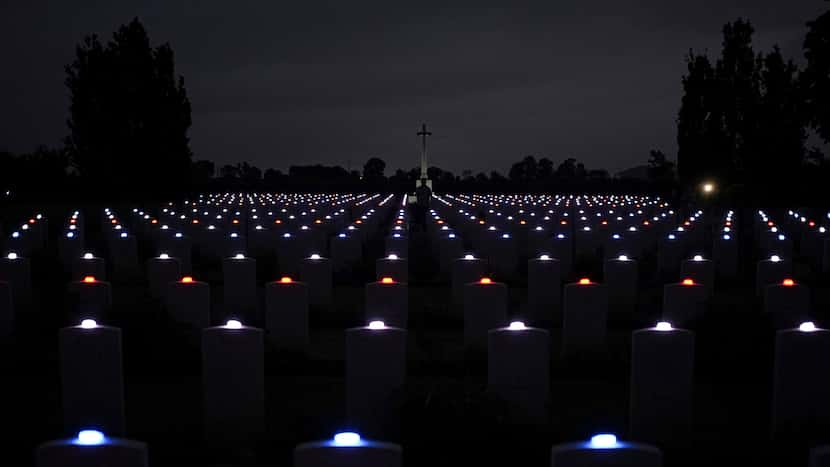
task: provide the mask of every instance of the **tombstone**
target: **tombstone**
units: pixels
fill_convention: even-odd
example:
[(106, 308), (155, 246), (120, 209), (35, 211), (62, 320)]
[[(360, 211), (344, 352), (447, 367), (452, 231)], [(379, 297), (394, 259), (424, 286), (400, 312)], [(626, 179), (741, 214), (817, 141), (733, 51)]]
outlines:
[(528, 260), (528, 297), (529, 319), (535, 323), (545, 323), (555, 321), (561, 310), (561, 262), (544, 253), (537, 258)]
[(571, 356), (585, 354), (597, 354), (603, 352), (605, 348), (606, 327), (608, 310), (608, 292), (606, 286), (591, 281), (587, 278), (582, 278), (576, 283), (568, 284), (564, 286), (563, 309), (562, 349), (565, 356)]
[(680, 273), (681, 277), (693, 279), (697, 283), (702, 284), (705, 290), (707, 298), (712, 297), (714, 289), (715, 275), (715, 265), (713, 261), (706, 259), (701, 255), (696, 255), (689, 259), (682, 261), (680, 269)]
[(732, 233), (719, 233), (713, 237), (713, 256), (718, 274), (722, 277), (732, 279), (738, 275), (738, 243)]
[(677, 275), (680, 261), (683, 256), (683, 252), (684, 248), (681, 235), (675, 233), (670, 233), (660, 239), (658, 243), (658, 270), (662, 278), (673, 277)]
[(781, 233), (777, 233), (770, 239), (764, 252), (768, 255), (777, 255), (786, 258), (792, 258), (794, 249), (792, 240)]
[(470, 254), (466, 254), (463, 257), (452, 260), (451, 284), (452, 286), (452, 304), (461, 306), (464, 302), (464, 287), (469, 283), (480, 279), (485, 273), (486, 267), (486, 263), (483, 259), (477, 258)]
[(237, 232), (231, 232), (224, 238), (224, 247), (223, 251), (225, 257), (233, 257), (239, 254), (244, 254), (247, 250), (247, 244), (245, 236)]
[(573, 265), (573, 242), (571, 237), (564, 233), (557, 233), (552, 237), (551, 242), (552, 249), (551, 256), (558, 259), (560, 261), (561, 271), (563, 276), (567, 276), (571, 273)]
[(86, 276), (82, 280), (70, 282), (67, 287), (67, 290), (74, 308), (70, 310), (70, 314), (85, 318), (89, 317), (102, 319), (106, 313), (110, 309), (112, 302), (111, 283), (99, 280), (93, 276)]
[(577, 228), (574, 235), (575, 239), (575, 257), (589, 260), (593, 260), (598, 257), (599, 248), (601, 243), (598, 232), (597, 232), (589, 226), (584, 226), (580, 228)]
[(61, 389), (64, 424), (67, 430), (78, 430), (88, 427), (96, 427), (106, 432), (120, 434), (125, 431), (125, 413), (121, 330), (116, 327), (98, 325), (94, 320), (84, 319), (80, 325), (61, 328), (59, 335)]
[(408, 285), (386, 276), (380, 280), (366, 284), (365, 289), (365, 316), (367, 322), (379, 320), (393, 327), (407, 328), (408, 320)]
[(286, 275), (278, 281), (270, 282), (265, 285), (265, 311), (266, 337), (269, 343), (275, 347), (305, 353), (309, 345), (309, 288), (306, 283), (295, 281)]
[(76, 438), (46, 442), (37, 447), (35, 458), (35, 467), (108, 467), (112, 466), (125, 467), (148, 467), (147, 447), (145, 443), (136, 441), (106, 436), (100, 431), (87, 429), (78, 432)]
[(830, 430), (830, 400), (827, 396), (830, 391), (830, 373), (821, 370), (824, 359), (830, 350), (830, 331), (818, 328), (811, 322), (801, 323), (798, 328), (778, 331), (776, 335), (774, 369), (773, 392), (772, 434), (775, 439), (783, 439), (810, 440), (827, 437)]
[(494, 273), (500, 277), (509, 278), (514, 278), (518, 269), (518, 258), (517, 243), (513, 236), (507, 233), (504, 233), (493, 239), (490, 264)]
[(592, 437), (590, 441), (554, 445), (551, 451), (551, 467), (578, 467), (597, 466), (630, 467), (662, 467), (662, 452), (656, 447), (644, 444), (619, 441), (613, 434), (599, 434)]
[(305, 253), (300, 246), (301, 240), (298, 235), (293, 235), (287, 232), (279, 236), (277, 243), (276, 249), (278, 261), (278, 268), (281, 273), (289, 275), (297, 273), (299, 269), (299, 264)]
[(694, 324), (703, 317), (706, 307), (706, 291), (704, 286), (697, 283), (692, 278), (687, 278), (678, 283), (668, 284), (664, 285), (663, 296), (663, 319), (676, 325), (681, 326), (689, 326)]
[(453, 261), (457, 258), (463, 257), (464, 247), (462, 239), (456, 233), (450, 233), (445, 236), (440, 236), (438, 239), (438, 257), (439, 269), (442, 277), (449, 277), (452, 267)]
[(202, 329), (202, 367), (204, 402), (204, 418), (205, 434), (208, 439), (242, 443), (254, 441), (265, 432), (264, 343), (263, 331), (259, 328), (244, 326), (237, 320), (228, 320), (225, 325)]
[(774, 254), (770, 258), (758, 261), (756, 268), (756, 295), (761, 296), (766, 285), (780, 283), (787, 278), (792, 277), (792, 263)]
[(351, 268), (362, 256), (362, 245), (359, 237), (355, 235), (349, 235), (342, 233), (332, 238), (331, 245), (331, 255), (335, 272), (342, 272)]
[(5, 281), (0, 281), (0, 339), (7, 339), (12, 335), (14, 328), (14, 310), (12, 296), (12, 289), (10, 284)]
[(544, 424), (548, 419), (548, 410), (550, 387), (550, 367), (549, 334), (546, 330), (528, 327), (517, 321), (506, 327), (493, 329), (488, 332), (488, 390), (508, 404), (511, 421), (521, 423)]
[(110, 256), (114, 277), (121, 279), (128, 279), (139, 275), (138, 250), (137, 240), (135, 236), (129, 235), (123, 231), (115, 241), (114, 239), (113, 246), (110, 250)]
[(667, 322), (659, 322), (656, 327), (637, 330), (632, 333), (632, 349), (630, 391), (630, 438), (657, 444), (678, 446), (686, 444), (690, 438), (692, 427), (692, 404), (695, 336), (691, 331), (674, 328)]
[(150, 295), (153, 299), (163, 299), (170, 283), (174, 282), (181, 277), (181, 263), (177, 258), (171, 257), (165, 253), (157, 257), (151, 258), (146, 261), (146, 271)]
[(528, 256), (533, 257), (539, 256), (545, 254), (552, 255), (553, 251), (552, 241), (547, 231), (542, 226), (538, 226), (527, 232), (527, 252)]
[(504, 283), (495, 282), (485, 277), (477, 281), (468, 283), (464, 287), (463, 309), (464, 313), (464, 337), (465, 349), (477, 353), (486, 351), (488, 334), (489, 330), (507, 325), (508, 290)]
[(31, 268), (29, 259), (20, 256), (12, 252), (1, 258), (0, 259), (0, 280), (8, 282), (11, 287), (16, 306), (21, 307), (27, 307), (31, 305), (32, 301), (32, 293)]
[[(182, 274), (192, 274), (192, 258), (193, 242), (191, 238), (180, 233), (176, 233), (159, 249), (158, 254), (166, 254), (179, 260)], [(218, 250), (212, 250), (215, 255)]]
[(241, 253), (223, 260), (224, 294), (224, 305), (226, 314), (253, 320), (255, 316), (257, 305), (256, 260), (245, 256)]
[(394, 423), (399, 407), (398, 397), (405, 381), (406, 365), (406, 329), (388, 326), (378, 321), (373, 321), (368, 326), (351, 328), (346, 331), (346, 394), (347, 418), (350, 425), (371, 431), (387, 431)]
[(830, 238), (828, 238), (823, 241), (822, 254), (822, 272), (826, 273), (830, 272)]
[(332, 277), (333, 273), (331, 261), (327, 258), (323, 258), (318, 254), (313, 254), (300, 262), (300, 278), (308, 285), (309, 301), (312, 306), (327, 308), (331, 306), (332, 302)]
[(349, 432), (337, 433), (331, 441), (320, 441), (300, 444), (295, 448), (293, 463), (294, 467), (398, 467), (402, 466), (402, 451), (400, 445), (367, 440), (361, 438), (357, 433)]
[(107, 277), (106, 261), (103, 258), (94, 256), (92, 253), (85, 253), (80, 256), (73, 259), (72, 279), (76, 281), (80, 280), (87, 276), (91, 276), (104, 281)]
[(394, 233), (385, 239), (385, 255), (395, 254), (401, 257), (408, 257), (408, 240), (402, 233)]
[(385, 277), (390, 277), (399, 282), (407, 283), (409, 278), (408, 273), (408, 260), (393, 253), (385, 257), (376, 260), (375, 275), (376, 279), (379, 280)]
[(830, 467), (830, 445), (825, 444), (811, 448), (809, 454), (809, 467)]
[(769, 284), (765, 286), (763, 298), (764, 311), (772, 317), (776, 329), (787, 329), (792, 328), (803, 322), (808, 320), (811, 312), (811, 301), (809, 288), (788, 278), (777, 284)]
[(637, 303), (638, 275), (638, 262), (625, 255), (619, 255), (617, 257), (605, 260), (603, 272), (604, 282), (608, 290), (609, 310), (614, 311), (624, 311), (629, 312), (634, 311)]
[(185, 276), (179, 281), (168, 283), (166, 298), (168, 312), (173, 320), (181, 324), (185, 324), (195, 329), (202, 329), (210, 326), (211, 312), (210, 287), (208, 283), (194, 280), (191, 276)]
[(59, 242), (59, 252), (61, 261), (65, 268), (70, 269), (73, 265), (76, 259), (83, 255), (83, 239), (81, 234), (77, 230), (67, 232), (60, 237)]

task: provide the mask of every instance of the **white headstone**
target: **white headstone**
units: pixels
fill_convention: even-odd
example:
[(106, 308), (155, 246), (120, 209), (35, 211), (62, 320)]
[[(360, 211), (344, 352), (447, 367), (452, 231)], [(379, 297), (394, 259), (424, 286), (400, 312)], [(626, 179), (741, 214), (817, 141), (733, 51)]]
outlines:
[(543, 329), (527, 327), (521, 322), (513, 322), (509, 326), (490, 330), (488, 334), (488, 389), (508, 405), (511, 419), (515, 422), (544, 424), (548, 419), (548, 410), (550, 387), (550, 366), (549, 333)]
[(385, 277), (378, 281), (365, 284), (365, 317), (367, 322), (379, 320), (393, 327), (407, 328), (408, 320), (408, 303), (409, 297), (407, 284), (398, 281), (390, 277)]
[(300, 352), (306, 352), (309, 344), (309, 289), (306, 283), (295, 281), (291, 277), (286, 276), (277, 281), (267, 283), (265, 287), (265, 308), (266, 336), (269, 343), (275, 347)]
[(604, 285), (591, 281), (587, 278), (582, 278), (576, 283), (568, 284), (564, 286), (562, 342), (564, 355), (569, 356), (584, 354), (599, 354), (605, 350), (605, 344), (608, 309), (608, 291)]
[(487, 348), (488, 330), (501, 327), (507, 324), (508, 290), (506, 284), (493, 281), (489, 278), (482, 278), (464, 285), (463, 309), (464, 313), (464, 336), (465, 348), (469, 351), (484, 353)]

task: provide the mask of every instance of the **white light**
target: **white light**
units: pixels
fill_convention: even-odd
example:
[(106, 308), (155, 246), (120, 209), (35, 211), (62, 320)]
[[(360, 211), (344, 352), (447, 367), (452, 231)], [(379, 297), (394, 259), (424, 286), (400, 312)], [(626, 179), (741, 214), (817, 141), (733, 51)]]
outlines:
[(509, 324), (508, 329), (514, 331), (519, 330), (523, 330), (527, 329), (525, 323), (520, 321), (514, 321)]
[(592, 437), (590, 441), (590, 447), (598, 449), (604, 449), (613, 448), (617, 446), (617, 439), (615, 435), (611, 434), (597, 434)]
[(83, 259), (87, 260), (94, 259), (94, 255), (91, 253), (86, 253), (83, 255)]
[(798, 330), (804, 332), (812, 332), (818, 330), (813, 322), (804, 322), (799, 325)]
[(696, 255), (693, 257), (693, 261), (703, 261), (703, 259), (702, 255)]
[(785, 240), (785, 236), (783, 234), (779, 234), (778, 236), (778, 240), (781, 241)]
[(175, 235), (175, 238), (182, 238), (183, 236), (183, 234), (179, 232), (178, 231)]
[(387, 328), (384, 322), (379, 320), (374, 320), (376, 321), (371, 321), (368, 326), (368, 328), (374, 330), (383, 329)]
[(722, 238), (725, 240), (730, 240), (731, 238), (732, 237), (728, 234), (724, 234)]
[(72, 232), (68, 232), (66, 235), (67, 238), (74, 238), (74, 233)]
[(122, 238), (125, 238), (129, 235), (125, 232), (124, 232), (120, 234), (121, 239)]
[(781, 260), (781, 258), (777, 255), (773, 255), (770, 257), (770, 261), (775, 262), (780, 262)]
[(389, 254), (387, 257), (387, 259), (392, 260), (397, 260), (399, 259), (397, 255), (395, 254)]
[(655, 329), (659, 331), (671, 331), (673, 328), (670, 322), (662, 321), (656, 324)]
[(7, 254), (7, 259), (11, 260), (15, 260), (19, 258), (18, 257), (17, 253), (12, 252)]
[(232, 238), (238, 238), (238, 233), (231, 233), (230, 236)]
[(465, 260), (473, 260), (475, 259), (474, 255), (470, 254), (466, 254), (463, 258)]
[(619, 255), (617, 259), (620, 261), (627, 261), (630, 259), (625, 255)]
[(320, 255), (315, 253), (315, 254), (310, 255), (309, 259), (313, 260), (317, 260), (321, 259), (321, 257)]
[(358, 446), (361, 442), (361, 438), (359, 434), (352, 432), (342, 432), (334, 435), (333, 439), (335, 446)]
[(539, 256), (540, 261), (541, 260), (545, 260), (544, 261), (552, 259), (550, 257), (550, 256), (546, 254), (543, 254)]
[(84, 329), (92, 329), (97, 327), (97, 323), (95, 320), (91, 319), (85, 319), (81, 321), (80, 327)]
[(224, 327), (228, 329), (241, 329), (242, 325), (240, 321), (236, 320), (228, 320), (225, 325)]
[(557, 238), (560, 239), (564, 239), (565, 237), (565, 235), (560, 233), (560, 234), (557, 235)]
[(240, 253), (237, 253), (234, 257), (234, 259), (245, 259), (245, 258), (244, 254)]
[(674, 234), (669, 234), (668, 237), (668, 239), (673, 240), (676, 238)]
[(102, 432), (95, 430), (83, 430), (78, 433), (75, 443), (79, 445), (83, 445), (87, 446), (94, 445), (99, 445), (104, 443), (106, 438)]

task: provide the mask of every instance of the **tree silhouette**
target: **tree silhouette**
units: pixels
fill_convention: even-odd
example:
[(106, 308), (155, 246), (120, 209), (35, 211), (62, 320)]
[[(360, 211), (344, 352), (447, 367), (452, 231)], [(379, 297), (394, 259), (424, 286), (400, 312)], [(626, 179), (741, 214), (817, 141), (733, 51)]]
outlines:
[(650, 180), (657, 182), (663, 182), (672, 181), (674, 178), (674, 163), (668, 160), (665, 154), (659, 150), (651, 150), (648, 163), (648, 176)]
[(810, 126), (817, 131), (825, 143), (830, 143), (830, 10), (807, 24), (808, 28), (804, 43), (804, 51), (807, 64), (802, 74), (801, 79), (805, 95), (807, 116)]
[(187, 132), (191, 124), (191, 109), (182, 78), (175, 75), (173, 50), (168, 44), (152, 48), (144, 26), (136, 19), (120, 27), (105, 46), (95, 35), (87, 36), (76, 48), (76, 59), (65, 68), (71, 101), (68, 125), (71, 133), (66, 139), (66, 145), (72, 160), (87, 184), (100, 190), (151, 194), (168, 194), (182, 188), (189, 175), (191, 156)]
[(368, 159), (363, 168), (363, 178), (368, 182), (376, 183), (382, 181), (384, 177), (384, 172), (387, 164), (381, 159), (373, 156), (372, 158)]

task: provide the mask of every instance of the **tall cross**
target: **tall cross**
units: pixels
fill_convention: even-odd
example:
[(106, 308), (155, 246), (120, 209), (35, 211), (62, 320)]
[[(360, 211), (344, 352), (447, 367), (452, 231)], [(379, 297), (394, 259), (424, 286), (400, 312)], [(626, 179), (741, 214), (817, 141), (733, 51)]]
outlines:
[(417, 134), (417, 136), (421, 136), (422, 140), (421, 166), (421, 173), (420, 178), (424, 180), (428, 178), (427, 171), (427, 151), (426, 140), (427, 136), (431, 136), (433, 134), (428, 131), (425, 124), (422, 124), (422, 128)]

